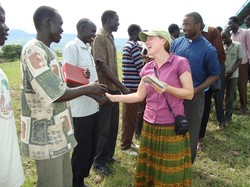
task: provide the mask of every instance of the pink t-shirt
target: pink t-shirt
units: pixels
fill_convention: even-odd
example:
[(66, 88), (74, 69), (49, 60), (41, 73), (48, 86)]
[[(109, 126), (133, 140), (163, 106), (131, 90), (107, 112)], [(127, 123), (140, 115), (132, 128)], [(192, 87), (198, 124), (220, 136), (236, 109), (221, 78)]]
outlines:
[(241, 64), (244, 64), (248, 63), (248, 58), (250, 55), (250, 31), (240, 28), (239, 28), (235, 34), (233, 33), (232, 32), (231, 39), (233, 40), (241, 43), (243, 47), (244, 52), (244, 56), (243, 56)]
[[(146, 64), (143, 68), (140, 74), (141, 77), (148, 75), (154, 75), (154, 67), (156, 68), (159, 80), (164, 82), (171, 86), (181, 88), (182, 86), (179, 78), (181, 74), (187, 71), (191, 72), (188, 60), (186, 58), (171, 54), (166, 62), (159, 68), (154, 60)], [(158, 94), (149, 84), (145, 84), (147, 91), (146, 106), (144, 114), (144, 120), (151, 123), (158, 124), (170, 124), (174, 123), (175, 119), (171, 114), (169, 110), (165, 99), (163, 94)], [(183, 99), (180, 99), (166, 92), (165, 91), (165, 95), (175, 115), (184, 114)]]

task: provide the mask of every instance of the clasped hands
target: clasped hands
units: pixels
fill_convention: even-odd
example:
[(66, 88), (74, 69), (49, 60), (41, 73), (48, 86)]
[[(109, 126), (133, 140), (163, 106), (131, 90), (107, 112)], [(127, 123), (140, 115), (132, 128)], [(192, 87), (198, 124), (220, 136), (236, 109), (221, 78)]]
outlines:
[(98, 83), (99, 82), (93, 82), (89, 84), (90, 88), (90, 96), (94, 99), (100, 104), (98, 105), (107, 105), (111, 103), (111, 101), (106, 97), (105, 93), (107, 93), (108, 92), (107, 87), (106, 85)]

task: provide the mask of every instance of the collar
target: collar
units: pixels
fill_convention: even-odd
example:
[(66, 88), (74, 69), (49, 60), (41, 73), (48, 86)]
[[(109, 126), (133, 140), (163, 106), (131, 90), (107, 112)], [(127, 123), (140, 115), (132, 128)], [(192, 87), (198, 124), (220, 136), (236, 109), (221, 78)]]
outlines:
[(100, 31), (107, 37), (110, 37), (114, 39), (113, 35), (107, 32), (105, 29), (101, 28), (100, 27)]
[(234, 31), (230, 31), (230, 33), (236, 35), (237, 34), (241, 33), (243, 30), (243, 29), (239, 27), (235, 34), (232, 32)]
[(171, 34), (170, 36), (172, 40), (175, 40), (175, 36), (174, 38)]
[(88, 43), (86, 44), (77, 37), (74, 39), (77, 44), (82, 48), (89, 49), (91, 50), (91, 47)]
[(205, 25), (202, 31), (203, 32), (208, 32), (208, 30), (209, 26), (207, 25)]
[(193, 42), (201, 40), (202, 36), (200, 33), (199, 36), (195, 39), (193, 40), (186, 37), (185, 36), (186, 40), (190, 43), (194, 43)]
[[(174, 58), (174, 54), (172, 53), (171, 53), (165, 63), (163, 63), (161, 67), (165, 65), (166, 64), (170, 64), (171, 63), (173, 58)], [(155, 67), (158, 71), (159, 68), (155, 60), (154, 58), (151, 64), (151, 67)]]

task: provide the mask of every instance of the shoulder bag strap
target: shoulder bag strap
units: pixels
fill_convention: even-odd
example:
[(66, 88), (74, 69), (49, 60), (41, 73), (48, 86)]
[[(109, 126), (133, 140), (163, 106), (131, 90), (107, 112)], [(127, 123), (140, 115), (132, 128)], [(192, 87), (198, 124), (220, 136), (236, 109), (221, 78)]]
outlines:
[[(164, 93), (163, 94), (163, 95), (165, 99), (168, 106), (168, 108), (173, 117), (175, 118), (176, 116), (173, 112), (173, 111)], [(157, 78), (158, 78), (158, 74), (156, 69), (154, 66), (154, 73)]]

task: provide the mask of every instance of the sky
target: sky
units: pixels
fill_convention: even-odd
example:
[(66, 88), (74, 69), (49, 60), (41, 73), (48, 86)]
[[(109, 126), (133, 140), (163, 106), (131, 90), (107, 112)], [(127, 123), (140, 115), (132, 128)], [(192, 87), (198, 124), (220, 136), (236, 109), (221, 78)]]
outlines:
[(48, 5), (58, 10), (63, 19), (63, 26), (64, 33), (76, 34), (76, 23), (82, 18), (89, 18), (97, 25), (97, 29), (101, 28), (101, 15), (106, 10), (112, 10), (116, 11), (119, 17), (120, 25), (117, 32), (113, 33), (116, 38), (128, 38), (127, 29), (130, 24), (139, 24), (143, 30), (160, 29), (166, 30), (171, 23), (175, 23), (181, 26), (184, 15), (194, 11), (200, 13), (203, 18), (204, 23), (211, 26), (221, 26), (222, 28), (227, 24), (228, 18), (235, 15), (246, 1), (247, 0), (235, 0), (230, 2), (227, 0), (175, 0), (168, 1), (162, 0), (114, 0), (34, 0), (1, 0), (1, 4), (5, 10), (6, 14), (6, 24), (11, 29), (20, 29), (32, 34), (36, 33), (33, 22), (33, 14), (38, 7), (42, 5)]

